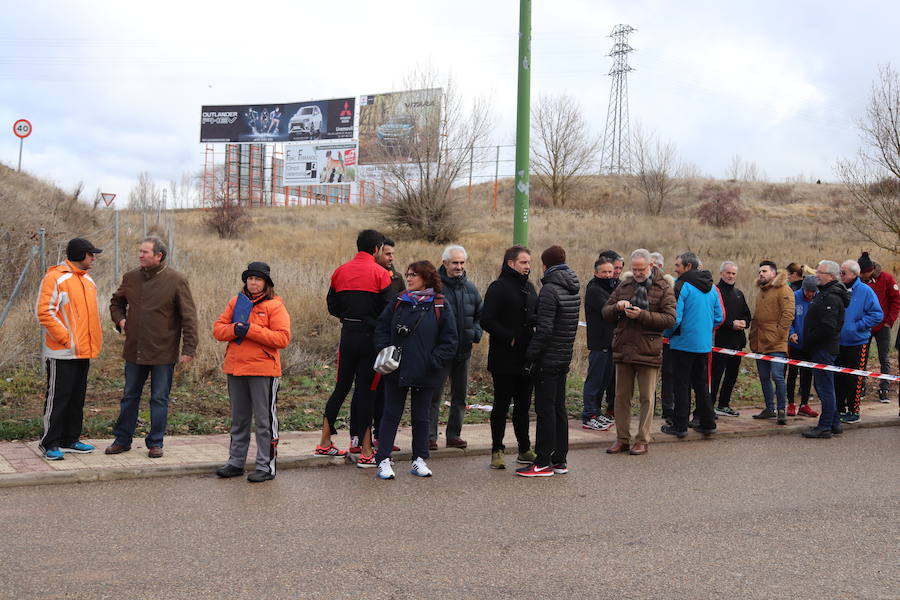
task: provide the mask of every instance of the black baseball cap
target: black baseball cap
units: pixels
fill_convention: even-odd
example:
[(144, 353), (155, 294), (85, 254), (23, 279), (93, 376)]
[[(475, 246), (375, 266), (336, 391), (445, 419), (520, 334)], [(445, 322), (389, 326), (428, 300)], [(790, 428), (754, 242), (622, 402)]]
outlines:
[(101, 253), (102, 249), (97, 248), (89, 241), (83, 238), (74, 238), (69, 241), (67, 246), (66, 253), (67, 259), (73, 261), (79, 261), (84, 260), (86, 253), (97, 254)]

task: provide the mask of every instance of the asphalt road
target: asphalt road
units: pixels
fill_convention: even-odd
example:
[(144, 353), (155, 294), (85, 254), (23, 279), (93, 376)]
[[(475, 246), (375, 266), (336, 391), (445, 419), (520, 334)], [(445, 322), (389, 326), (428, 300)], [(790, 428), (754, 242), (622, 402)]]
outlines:
[(435, 477), (422, 479), (406, 474), (407, 464), (397, 464), (398, 479), (383, 483), (373, 472), (349, 467), (284, 470), (272, 483), (256, 484), (207, 476), (3, 489), (0, 493), (0, 598), (193, 598), (487, 598), (692, 598), (900, 598), (900, 431), (896, 427), (852, 431), (832, 440), (806, 440), (794, 435), (657, 445), (647, 456), (607, 455), (596, 449), (570, 453), (570, 475), (530, 480), (487, 468), (488, 456), (432, 460)]

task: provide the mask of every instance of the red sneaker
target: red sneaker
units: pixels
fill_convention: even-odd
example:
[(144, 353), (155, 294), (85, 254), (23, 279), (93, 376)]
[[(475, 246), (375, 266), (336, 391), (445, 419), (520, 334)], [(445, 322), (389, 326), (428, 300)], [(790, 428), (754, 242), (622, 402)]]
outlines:
[(805, 404), (800, 406), (798, 414), (804, 415), (810, 417), (818, 417), (819, 413), (813, 409), (807, 404)]
[(360, 455), (357, 461), (357, 468), (373, 468), (377, 467), (377, 463), (375, 461), (375, 457), (374, 452), (369, 456), (361, 454)]
[(332, 443), (329, 447), (323, 447), (319, 445), (316, 446), (314, 453), (315, 456), (338, 457), (346, 456), (347, 452), (339, 449)]
[(787, 413), (786, 411), (787, 416), (796, 416), (797, 412), (796, 409), (796, 405), (792, 403), (789, 403), (787, 407)]
[(549, 477), (554, 475), (554, 471), (552, 467), (548, 466), (544, 467), (540, 467), (535, 464), (531, 464), (531, 465), (517, 469), (515, 474), (525, 477)]
[(361, 452), (361, 447), (359, 446), (352, 446), (348, 448), (348, 452), (351, 454), (360, 454)]

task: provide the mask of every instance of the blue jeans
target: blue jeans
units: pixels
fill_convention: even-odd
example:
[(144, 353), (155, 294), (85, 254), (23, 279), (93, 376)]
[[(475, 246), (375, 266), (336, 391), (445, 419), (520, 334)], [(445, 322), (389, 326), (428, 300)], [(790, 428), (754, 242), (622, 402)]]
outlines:
[[(838, 422), (834, 384), (834, 372), (812, 369), (814, 387), (821, 403), (821, 408), (818, 427), (825, 429), (829, 429)], [(817, 349), (811, 352), (810, 361), (828, 365), (834, 365), (836, 356), (824, 350)]]
[(120, 406), (120, 413), (114, 428), (115, 443), (127, 447), (131, 446), (137, 422), (141, 396), (146, 381), (149, 375), (151, 380), (150, 401), (151, 428), (145, 440), (146, 448), (162, 447), (164, 434), (166, 430), (169, 398), (175, 364), (157, 365), (140, 365), (125, 361), (125, 383), (123, 396)]
[[(758, 373), (765, 402), (766, 409), (775, 411), (776, 407), (773, 398), (773, 388), (772, 383), (774, 380), (774, 392), (777, 398), (777, 410), (786, 410), (785, 364), (761, 360), (757, 360), (756, 363)], [(769, 356), (786, 358), (786, 353), (778, 352), (770, 352)]]
[(609, 385), (614, 369), (611, 350), (590, 350), (588, 358), (588, 366), (583, 388), (583, 406), (582, 421), (585, 422), (600, 413), (600, 403), (603, 395)]

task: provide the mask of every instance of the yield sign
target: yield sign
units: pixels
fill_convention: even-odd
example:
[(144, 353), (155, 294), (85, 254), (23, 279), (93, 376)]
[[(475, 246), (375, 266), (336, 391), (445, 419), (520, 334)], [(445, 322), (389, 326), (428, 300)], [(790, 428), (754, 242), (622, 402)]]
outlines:
[(102, 193), (101, 191), (100, 195), (106, 206), (109, 207), (117, 195), (114, 193)]

